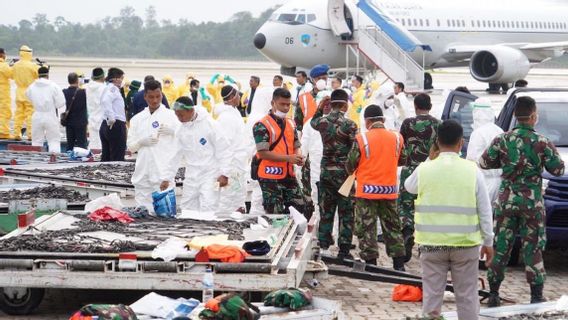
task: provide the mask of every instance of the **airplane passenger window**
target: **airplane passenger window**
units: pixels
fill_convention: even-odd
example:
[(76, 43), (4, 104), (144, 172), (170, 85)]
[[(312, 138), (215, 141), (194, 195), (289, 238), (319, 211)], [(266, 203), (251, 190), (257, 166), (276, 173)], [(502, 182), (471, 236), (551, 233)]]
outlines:
[(484, 19), (483, 24), (484, 29), (486, 26), (486, 22)]
[(308, 14), (307, 19), (308, 17), (307, 21), (308, 23), (312, 22), (316, 20), (316, 15), (314, 14)]
[(429, 21), (428, 19), (424, 20), (426, 21), (426, 26), (429, 27), (430, 26)]
[(440, 27), (441, 25), (440, 21), (441, 20), (437, 19), (437, 26)]
[(462, 20), (461, 24), (462, 22), (462, 27), (465, 27), (465, 20)]
[(419, 21), (421, 28), (423, 25), (423, 19), (420, 19)]
[(450, 20), (447, 20), (447, 24), (448, 28), (450, 25), (451, 27)]
[(405, 20), (406, 19), (401, 19), (401, 23), (403, 27), (404, 26), (406, 25)]
[(414, 26), (418, 26), (418, 24), (417, 19), (413, 19), (415, 20), (412, 22), (414, 22)]
[(408, 27), (409, 26), (413, 25), (412, 24), (412, 21), (409, 17), (407, 20)]

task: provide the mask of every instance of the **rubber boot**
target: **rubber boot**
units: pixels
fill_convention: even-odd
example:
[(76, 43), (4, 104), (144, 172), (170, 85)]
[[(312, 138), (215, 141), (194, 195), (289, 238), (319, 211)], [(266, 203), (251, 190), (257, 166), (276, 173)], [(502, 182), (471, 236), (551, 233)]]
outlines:
[(342, 244), (339, 246), (340, 248), (337, 258), (342, 260), (344, 259), (353, 260), (353, 257), (350, 252), (351, 246), (350, 244)]
[(402, 230), (404, 242), (405, 250), (405, 258), (404, 262), (406, 263), (410, 261), (412, 257), (412, 251), (414, 244), (414, 238), (413, 231), (409, 228), (407, 227)]
[(545, 302), (547, 301), (543, 296), (543, 285), (532, 285), (530, 286), (531, 294), (531, 298), (530, 303), (532, 304)]
[(397, 257), (393, 258), (393, 269), (397, 271), (405, 271), (404, 260), (405, 262), (405, 257), (403, 256), (401, 257)]
[(490, 294), (488, 300), (488, 307), (490, 308), (499, 307), (501, 304), (499, 293), (500, 284), (490, 284)]
[(375, 265), (376, 267), (377, 263), (377, 259), (367, 259), (366, 258), (365, 263), (369, 265)]

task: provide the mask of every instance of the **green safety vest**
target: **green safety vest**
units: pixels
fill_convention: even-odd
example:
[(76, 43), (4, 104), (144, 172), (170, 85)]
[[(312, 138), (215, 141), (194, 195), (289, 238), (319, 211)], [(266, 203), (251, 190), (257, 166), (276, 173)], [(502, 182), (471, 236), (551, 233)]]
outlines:
[(415, 242), (422, 245), (460, 247), (475, 246), (481, 244), (481, 237), (476, 197), (477, 167), (474, 162), (462, 159), (457, 154), (443, 153), (435, 160), (422, 163), (418, 168), (418, 195), (415, 205)]

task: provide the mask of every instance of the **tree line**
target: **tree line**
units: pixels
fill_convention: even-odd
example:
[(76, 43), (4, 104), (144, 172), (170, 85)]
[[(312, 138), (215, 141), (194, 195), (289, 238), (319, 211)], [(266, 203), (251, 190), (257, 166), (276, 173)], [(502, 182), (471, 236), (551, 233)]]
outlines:
[(26, 44), (33, 48), (35, 56), (116, 57), (189, 59), (261, 59), (261, 54), (254, 48), (252, 41), (254, 34), (269, 17), (275, 8), (264, 11), (259, 17), (255, 17), (249, 12), (244, 11), (234, 14), (228, 21), (220, 23), (212, 22), (194, 23), (182, 18), (176, 24), (168, 20), (158, 21), (156, 9), (152, 5), (146, 9), (144, 19), (136, 14), (134, 8), (129, 6), (121, 9), (119, 17), (107, 17), (95, 23), (84, 24), (69, 22), (64, 17), (58, 16), (51, 22), (45, 14), (36, 14), (32, 20), (21, 20), (17, 26), (0, 24), (0, 46), (6, 49), (9, 55), (17, 55), (19, 46)]

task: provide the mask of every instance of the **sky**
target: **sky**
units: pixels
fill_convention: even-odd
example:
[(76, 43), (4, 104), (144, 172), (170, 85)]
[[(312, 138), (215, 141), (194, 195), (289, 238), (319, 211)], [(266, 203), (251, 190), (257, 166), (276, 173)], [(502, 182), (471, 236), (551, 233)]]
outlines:
[(12, 1), (3, 5), (0, 11), (0, 24), (17, 25), (20, 20), (25, 19), (31, 20), (37, 13), (47, 14), (49, 20), (53, 22), (57, 16), (63, 16), (67, 21), (88, 23), (97, 21), (109, 16), (118, 16), (121, 8), (131, 6), (135, 9), (138, 16), (144, 17), (146, 8), (152, 5), (157, 9), (158, 21), (168, 19), (175, 23), (181, 18), (185, 18), (192, 22), (214, 21), (219, 22), (226, 21), (235, 13), (241, 11), (251, 11), (256, 17), (265, 10), (275, 5), (282, 4), (287, 0), (162, 0), (158, 1), (152, 0), (93, 0), (89, 1), (73, 0), (24, 0), (22, 1)]

